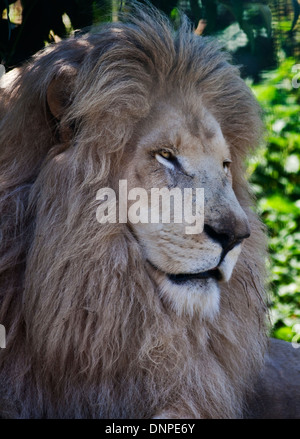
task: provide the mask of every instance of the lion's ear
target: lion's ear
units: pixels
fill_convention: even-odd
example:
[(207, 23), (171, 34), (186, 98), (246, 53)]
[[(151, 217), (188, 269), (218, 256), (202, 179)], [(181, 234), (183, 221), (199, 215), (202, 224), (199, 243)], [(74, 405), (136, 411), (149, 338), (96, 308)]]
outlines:
[(48, 87), (47, 92), (47, 102), (51, 113), (57, 120), (61, 120), (62, 117), (65, 111), (69, 106), (71, 102), (71, 96), (73, 91), (73, 87), (77, 73), (77, 68), (70, 66), (66, 67), (53, 78)]

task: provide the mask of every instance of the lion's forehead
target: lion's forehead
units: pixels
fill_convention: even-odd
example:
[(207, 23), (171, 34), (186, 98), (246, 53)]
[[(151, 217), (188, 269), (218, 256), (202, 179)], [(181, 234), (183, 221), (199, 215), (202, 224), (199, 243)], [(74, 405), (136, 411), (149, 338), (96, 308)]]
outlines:
[(193, 162), (204, 153), (211, 155), (221, 155), (225, 156), (230, 154), (229, 148), (223, 135), (221, 127), (216, 119), (205, 107), (202, 103), (185, 110), (168, 103), (161, 103), (154, 107), (150, 116), (141, 126), (140, 130), (143, 135), (140, 135), (137, 147), (141, 149), (147, 148), (172, 147), (178, 155), (183, 161), (192, 160)]

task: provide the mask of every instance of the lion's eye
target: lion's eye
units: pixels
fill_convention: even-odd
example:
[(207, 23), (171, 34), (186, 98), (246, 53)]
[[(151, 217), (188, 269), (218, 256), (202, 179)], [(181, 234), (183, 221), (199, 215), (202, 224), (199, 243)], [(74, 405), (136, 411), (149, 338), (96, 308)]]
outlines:
[(156, 151), (155, 156), (156, 160), (163, 165), (170, 169), (175, 169), (174, 163), (172, 163), (176, 161), (176, 158), (170, 151), (166, 150), (161, 150), (157, 152)]
[(230, 159), (225, 159), (223, 163), (223, 167), (226, 175), (230, 174), (229, 173), (230, 166), (232, 162)]
[(172, 158), (172, 156), (171, 152), (163, 150), (162, 152), (161, 150), (159, 154), (164, 158), (168, 160)]

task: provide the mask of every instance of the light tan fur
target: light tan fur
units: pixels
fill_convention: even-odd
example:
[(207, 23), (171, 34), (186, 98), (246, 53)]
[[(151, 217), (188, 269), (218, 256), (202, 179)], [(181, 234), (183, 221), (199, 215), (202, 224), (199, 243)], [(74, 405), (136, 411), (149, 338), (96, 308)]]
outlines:
[[(228, 418), (243, 416), (245, 398), (263, 362), (265, 343), (264, 266), (265, 250), (264, 230), (252, 207), (252, 200), (244, 175), (243, 161), (247, 153), (256, 146), (261, 133), (260, 110), (251, 93), (216, 43), (193, 34), (185, 19), (177, 35), (155, 10), (136, 8), (126, 22), (110, 24), (87, 36), (72, 38), (45, 49), (18, 71), (17, 78), (0, 91), (2, 120), (0, 126), (1, 251), (0, 256), (0, 321), (7, 329), (7, 348), (0, 351), (0, 406), (3, 417), (38, 418), (110, 417), (129, 418), (171, 417)], [(117, 188), (118, 180), (126, 178), (130, 185), (149, 188), (175, 184), (178, 176), (179, 186), (206, 187), (207, 217), (211, 226), (232, 222), (234, 228), (250, 226), (251, 236), (241, 244), (241, 253), (228, 262), (233, 273), (221, 283), (208, 284), (202, 280), (178, 291), (173, 290), (166, 274), (210, 270), (220, 259), (220, 246), (205, 234), (184, 236), (180, 227), (164, 225), (165, 241), (153, 225), (99, 224), (96, 219), (96, 192), (103, 187)], [(173, 148), (189, 177), (176, 175), (148, 153), (165, 146)], [(224, 175), (223, 162), (229, 153), (232, 163), (230, 177)]]

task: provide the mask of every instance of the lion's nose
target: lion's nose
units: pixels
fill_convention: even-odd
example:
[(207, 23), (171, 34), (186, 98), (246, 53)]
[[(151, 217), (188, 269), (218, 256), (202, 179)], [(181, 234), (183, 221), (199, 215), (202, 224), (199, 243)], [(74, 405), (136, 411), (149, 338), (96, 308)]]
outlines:
[(223, 250), (227, 252), (231, 250), (235, 246), (250, 236), (250, 228), (248, 222), (245, 222), (242, 224), (233, 228), (226, 226), (226, 221), (221, 224), (212, 226), (207, 224), (204, 225), (204, 230), (207, 235), (213, 240), (218, 242), (222, 246)]

